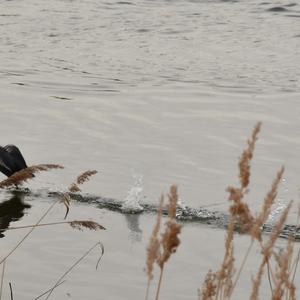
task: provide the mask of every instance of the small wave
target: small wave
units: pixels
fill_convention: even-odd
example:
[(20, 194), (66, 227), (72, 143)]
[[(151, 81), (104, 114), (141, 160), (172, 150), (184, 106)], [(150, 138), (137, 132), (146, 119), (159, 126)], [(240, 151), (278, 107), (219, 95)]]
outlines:
[(268, 9), (267, 10), (267, 11), (272, 12), (284, 12), (289, 10), (282, 6), (274, 6), (276, 7), (272, 7)]

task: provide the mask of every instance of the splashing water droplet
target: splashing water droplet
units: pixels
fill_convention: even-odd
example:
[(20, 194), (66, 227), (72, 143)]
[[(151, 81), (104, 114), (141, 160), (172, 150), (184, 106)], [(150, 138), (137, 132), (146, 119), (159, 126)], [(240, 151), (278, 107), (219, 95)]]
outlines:
[(269, 224), (273, 225), (277, 219), (278, 217), (284, 210), (287, 206), (287, 204), (283, 202), (283, 200), (279, 198), (275, 204), (275, 206), (270, 213), (268, 219), (266, 223)]
[(137, 213), (143, 211), (143, 207), (140, 204), (141, 201), (143, 196), (142, 197), (143, 185), (143, 179), (142, 175), (133, 175), (134, 180), (134, 184), (129, 190), (123, 204), (121, 208), (122, 211), (128, 213)]

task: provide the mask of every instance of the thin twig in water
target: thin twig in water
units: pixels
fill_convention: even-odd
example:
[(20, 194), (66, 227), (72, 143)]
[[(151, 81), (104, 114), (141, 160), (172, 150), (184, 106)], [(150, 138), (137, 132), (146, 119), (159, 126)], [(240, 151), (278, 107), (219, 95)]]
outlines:
[(65, 280), (61, 281), (61, 282), (57, 284), (53, 287), (49, 289), (42, 294), (40, 295), (36, 298), (33, 300), (39, 299), (47, 294), (53, 289), (57, 288), (58, 287), (67, 281)]
[[(95, 244), (78, 259), (67, 271), (62, 274), (51, 289), (49, 289), (48, 295), (46, 298), (46, 300), (50, 297), (52, 293), (55, 288), (63, 279), (67, 274), (71, 272), (73, 268), (77, 266), (90, 252), (98, 246), (100, 246), (101, 250), (101, 254), (98, 260), (96, 266), (96, 270), (98, 267), (99, 263), (101, 259), (104, 254), (104, 247), (102, 243), (100, 242), (98, 242)], [(34, 299), (35, 300), (40, 299), (41, 295)]]

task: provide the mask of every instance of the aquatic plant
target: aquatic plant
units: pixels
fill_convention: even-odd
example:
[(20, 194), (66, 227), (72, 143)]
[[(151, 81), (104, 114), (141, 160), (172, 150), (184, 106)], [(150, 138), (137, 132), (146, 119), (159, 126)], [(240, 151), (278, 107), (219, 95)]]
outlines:
[[(273, 300), (286, 299), (295, 299), (295, 286), (294, 282), (296, 270), (299, 262), (300, 252), (295, 256), (293, 256), (294, 238), (292, 233), (290, 234), (287, 245), (285, 250), (277, 254), (274, 248), (276, 240), (279, 238), (292, 204), (292, 200), (285, 208), (276, 224), (274, 225), (268, 240), (264, 243), (262, 239), (262, 229), (271, 211), (271, 207), (276, 199), (278, 187), (282, 179), (284, 169), (283, 167), (278, 171), (270, 189), (265, 196), (260, 212), (255, 215), (249, 208), (244, 199), (245, 194), (248, 193), (251, 171), (251, 161), (253, 157), (257, 136), (261, 128), (261, 124), (259, 121), (253, 129), (251, 138), (248, 140), (246, 149), (242, 153), (241, 157), (238, 164), (239, 168), (239, 172), (240, 186), (236, 187), (230, 186), (226, 189), (229, 193), (229, 200), (232, 203), (229, 208), (230, 221), (227, 227), (227, 231), (225, 240), (224, 257), (219, 270), (214, 272), (209, 270), (205, 278), (201, 289), (198, 290), (198, 296), (199, 300), (222, 299), (231, 299), (255, 240), (261, 249), (262, 260), (260, 264), (256, 275), (252, 281), (250, 299), (254, 300), (258, 299), (259, 293), (259, 288), (263, 279), (265, 268), (267, 268), (267, 276), (270, 287), (271, 297)], [(238, 271), (236, 272), (234, 252), (234, 230), (250, 235), (250, 243)], [(275, 261), (275, 267), (270, 263)], [(294, 229), (298, 228), (300, 222)], [(300, 215), (299, 211), (298, 220)]]
[(148, 281), (146, 293), (146, 299), (148, 299), (149, 293), (150, 283), (153, 277), (153, 268), (155, 263), (159, 266), (160, 270), (160, 274), (156, 291), (155, 299), (158, 300), (163, 276), (164, 268), (165, 264), (169, 259), (172, 254), (175, 253), (180, 243), (178, 235), (180, 234), (182, 226), (181, 224), (176, 223), (175, 219), (176, 217), (176, 211), (178, 198), (177, 187), (175, 184), (170, 187), (170, 191), (168, 195), (168, 218), (165, 224), (165, 231), (162, 233), (160, 239), (158, 236), (160, 230), (162, 210), (164, 199), (163, 194), (160, 199), (160, 202), (157, 213), (157, 220), (154, 226), (148, 247), (147, 248), (146, 273), (147, 271)]
[(87, 170), (79, 175), (73, 183), (69, 186), (68, 190), (71, 192), (78, 192), (82, 190), (79, 187), (79, 185), (83, 185), (82, 184), (90, 179), (90, 177), (98, 173), (98, 171), (94, 170)]
[[(290, 232), (288, 238), (285, 249), (277, 252), (275, 246), (276, 241), (280, 237), (293, 202), (291, 201), (286, 205), (278, 220), (274, 225), (267, 239), (262, 239), (262, 230), (271, 212), (271, 208), (276, 199), (279, 185), (283, 177), (284, 167), (279, 168), (269, 190), (264, 198), (260, 211), (256, 213), (252, 212), (244, 199), (249, 190), (251, 171), (251, 165), (256, 143), (261, 127), (260, 122), (255, 125), (246, 147), (243, 151), (238, 163), (239, 177), (239, 186), (230, 186), (226, 189), (229, 194), (228, 200), (230, 201), (229, 212), (229, 220), (225, 237), (224, 256), (219, 269), (214, 272), (210, 269), (205, 277), (202, 287), (198, 291), (198, 300), (230, 300), (233, 295), (254, 243), (257, 242), (261, 250), (261, 261), (250, 285), (250, 299), (255, 300), (259, 299), (260, 286), (266, 272), (270, 288), (270, 295), (272, 300), (278, 300), (285, 299), (292, 300), (296, 299), (296, 292), (295, 277), (300, 257), (300, 249), (294, 254), (295, 233), (300, 223), (300, 205), (299, 207), (297, 224), (294, 228), (295, 232)], [(171, 254), (175, 252), (180, 243), (178, 236), (181, 230), (181, 225), (175, 223), (176, 211), (178, 198), (176, 186), (171, 186), (169, 195), (168, 216), (165, 231), (159, 238), (164, 198), (162, 194), (157, 211), (157, 219), (152, 232), (147, 250), (146, 271), (148, 279), (145, 299), (149, 299), (150, 284), (153, 278), (154, 264), (159, 265), (160, 273), (155, 298), (157, 300), (159, 296), (164, 267)], [(237, 269), (235, 264), (234, 245), (234, 237), (236, 232), (249, 235), (249, 245), (240, 265)]]
[[(105, 230), (105, 227), (94, 221), (90, 220), (77, 220), (57, 222), (47, 223), (41, 223), (53, 208), (56, 204), (63, 203), (66, 208), (65, 218), (69, 212), (70, 202), (70, 194), (73, 190), (72, 187), (77, 186), (76, 190), (80, 190), (78, 186), (89, 180), (91, 176), (98, 172), (94, 170), (81, 173), (70, 186), (66, 192), (54, 202), (48, 208), (35, 224), (24, 226), (10, 227), (5, 230), (13, 230), (18, 229), (31, 228), (17, 244), (4, 256), (0, 260), (0, 266), (2, 263), (2, 269), (0, 289), (0, 300), (2, 296), (4, 275), (5, 271), (5, 265), (7, 258), (13, 254), (30, 235), (36, 227), (59, 225), (60, 224), (69, 224), (72, 228), (81, 230), (85, 228), (92, 230)], [(14, 174), (0, 183), (0, 187), (7, 187), (13, 185), (18, 185), (31, 178), (34, 177), (34, 173), (54, 168), (63, 168), (59, 165), (38, 165), (26, 168)], [(68, 273), (77, 265), (93, 250), (100, 245), (101, 254), (96, 264), (96, 269), (104, 253), (104, 245), (99, 241), (87, 251), (65, 272), (61, 276), (52, 287), (34, 299), (38, 299), (45, 295), (47, 300), (51, 295), (54, 289), (63, 283), (63, 280)], [(11, 284), (10, 283), (11, 299), (13, 299), (13, 293)]]
[(36, 176), (33, 174), (43, 171), (47, 171), (51, 169), (63, 169), (64, 167), (58, 164), (40, 164), (38, 165), (34, 165), (21, 170), (15, 173), (6, 179), (0, 182), (0, 188), (6, 188), (12, 186), (17, 186), (21, 185), (28, 180), (33, 178)]

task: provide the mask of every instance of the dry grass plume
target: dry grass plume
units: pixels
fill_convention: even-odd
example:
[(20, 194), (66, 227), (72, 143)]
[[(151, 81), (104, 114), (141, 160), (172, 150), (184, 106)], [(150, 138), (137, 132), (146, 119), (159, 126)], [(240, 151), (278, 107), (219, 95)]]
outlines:
[(0, 188), (6, 188), (12, 186), (17, 186), (22, 185), (22, 184), (30, 179), (34, 178), (36, 173), (43, 171), (47, 171), (51, 169), (60, 169), (64, 168), (63, 166), (56, 164), (38, 164), (40, 165), (36, 165), (28, 167), (15, 173), (6, 179), (0, 182)]
[(161, 234), (160, 240), (158, 236), (160, 231), (160, 227), (162, 211), (163, 202), (164, 197), (162, 196), (160, 200), (160, 203), (157, 214), (157, 220), (154, 226), (147, 251), (146, 270), (148, 277), (148, 282), (146, 294), (146, 299), (148, 298), (150, 281), (153, 277), (153, 268), (155, 263), (159, 266), (160, 270), (160, 275), (157, 287), (155, 299), (159, 299), (159, 295), (162, 281), (164, 267), (166, 262), (167, 262), (172, 254), (175, 253), (180, 243), (179, 237), (178, 237), (181, 231), (182, 225), (176, 223), (175, 219), (176, 217), (176, 211), (178, 199), (177, 186), (173, 185), (170, 188), (170, 192), (168, 195), (168, 218), (165, 224), (165, 230)]
[(81, 185), (90, 179), (90, 177), (98, 173), (96, 170), (87, 170), (78, 176), (74, 182), (69, 186), (68, 190), (71, 192), (79, 192), (82, 190), (79, 187), (79, 185)]
[[(277, 222), (273, 228), (268, 240), (264, 244), (262, 238), (262, 227), (271, 212), (271, 208), (275, 201), (284, 170), (283, 167), (278, 171), (269, 191), (265, 197), (259, 214), (254, 214), (244, 200), (245, 196), (248, 192), (251, 174), (251, 161), (253, 156), (258, 134), (261, 128), (261, 123), (257, 123), (253, 130), (251, 137), (247, 142), (247, 147), (242, 153), (238, 163), (239, 169), (239, 186), (235, 187), (231, 186), (227, 188), (231, 205), (229, 208), (230, 217), (225, 240), (225, 252), (223, 260), (219, 270), (215, 272), (209, 271), (206, 276), (202, 287), (198, 292), (198, 296), (199, 300), (207, 300), (230, 299), (233, 293), (254, 242), (257, 241), (261, 250), (262, 260), (259, 266), (257, 273), (252, 281), (250, 299), (255, 300), (259, 299), (259, 291), (265, 270), (267, 267), (271, 291), (271, 298), (274, 300), (285, 299), (294, 300), (296, 287), (294, 283), (295, 275), (299, 260), (300, 254), (300, 249), (295, 258), (293, 255), (293, 248), (294, 242), (291, 236), (284, 251), (278, 255), (274, 249), (275, 244), (281, 233), (291, 207), (292, 200), (287, 206)], [(235, 275), (234, 260), (234, 231), (238, 227), (239, 231), (250, 235), (250, 244), (237, 273)], [(276, 268), (272, 267), (271, 261), (276, 261)]]

